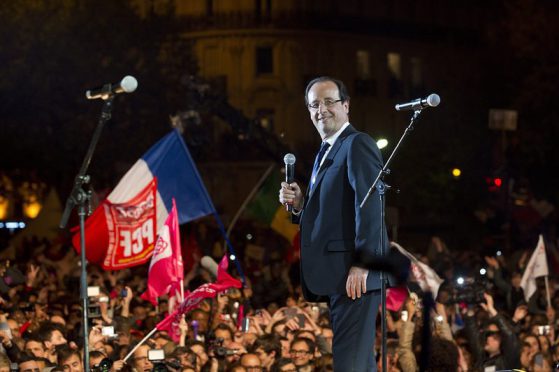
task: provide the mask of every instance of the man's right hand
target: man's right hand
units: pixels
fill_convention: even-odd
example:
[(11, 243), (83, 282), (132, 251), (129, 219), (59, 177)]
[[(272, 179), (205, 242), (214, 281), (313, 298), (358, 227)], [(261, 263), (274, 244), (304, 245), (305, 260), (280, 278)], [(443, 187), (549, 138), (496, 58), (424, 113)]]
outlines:
[(279, 192), (279, 203), (286, 205), (292, 205), (294, 210), (301, 210), (303, 207), (303, 195), (301, 190), (297, 183), (293, 183), (289, 184), (285, 182), (281, 182), (281, 188)]

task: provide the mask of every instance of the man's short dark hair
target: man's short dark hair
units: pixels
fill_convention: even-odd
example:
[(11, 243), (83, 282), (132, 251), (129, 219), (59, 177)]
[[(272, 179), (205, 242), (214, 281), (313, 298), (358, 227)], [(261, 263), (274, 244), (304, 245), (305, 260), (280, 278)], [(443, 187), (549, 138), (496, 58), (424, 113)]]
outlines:
[(43, 342), (48, 341), (50, 342), (53, 334), (55, 331), (59, 331), (62, 335), (65, 335), (65, 331), (63, 327), (61, 325), (53, 323), (49, 321), (47, 321), (42, 323), (37, 331), (37, 335), (39, 339), (43, 341)]
[(457, 346), (453, 342), (436, 337), (432, 339), (430, 347), (429, 362), (426, 370), (434, 372), (437, 371), (456, 371), (458, 366), (458, 357), (459, 355)]
[(213, 332), (215, 333), (217, 330), (224, 330), (230, 333), (230, 337), (233, 341), (234, 337), (234, 333), (232, 329), (227, 325), (223, 323), (219, 323), (215, 328)]
[(82, 358), (80, 351), (69, 347), (63, 347), (58, 350), (57, 355), (58, 364), (61, 365), (73, 355), (77, 356), (81, 362)]
[(320, 76), (310, 81), (307, 85), (305, 91), (305, 102), (307, 105), (309, 104), (308, 99), (308, 94), (312, 86), (317, 83), (326, 82), (333, 82), (337, 87), (340, 95), (339, 99), (343, 102), (349, 101), (350, 97), (347, 89), (344, 83), (340, 80), (327, 76)]
[(266, 354), (270, 354), (273, 351), (275, 351), (275, 357), (278, 358), (281, 356), (281, 344), (280, 339), (277, 335), (271, 334), (267, 334), (257, 338), (253, 344), (252, 351), (255, 352), (258, 348), (262, 348)]

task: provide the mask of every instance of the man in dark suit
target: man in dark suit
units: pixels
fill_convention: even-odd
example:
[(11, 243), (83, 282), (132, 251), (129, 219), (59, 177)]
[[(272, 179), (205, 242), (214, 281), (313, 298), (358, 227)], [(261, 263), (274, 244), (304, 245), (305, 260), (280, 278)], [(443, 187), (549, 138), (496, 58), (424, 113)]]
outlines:
[(349, 96), (343, 82), (329, 77), (320, 77), (307, 84), (305, 96), (311, 119), (322, 139), (321, 150), (317, 156), (309, 185), (305, 196), (297, 183), (282, 183), (279, 195), (280, 203), (293, 205), (293, 220), (301, 225), (301, 280), (304, 294), (308, 301), (328, 301), (334, 335), (333, 343), (334, 371), (376, 371), (374, 356), (375, 322), (380, 302), (380, 276), (378, 272), (367, 270), (360, 264), (381, 254), (380, 239), (381, 230), (380, 201), (377, 194), (373, 194), (364, 208), (359, 205), (382, 167), (382, 159), (379, 149), (371, 137), (354, 129), (349, 123)]

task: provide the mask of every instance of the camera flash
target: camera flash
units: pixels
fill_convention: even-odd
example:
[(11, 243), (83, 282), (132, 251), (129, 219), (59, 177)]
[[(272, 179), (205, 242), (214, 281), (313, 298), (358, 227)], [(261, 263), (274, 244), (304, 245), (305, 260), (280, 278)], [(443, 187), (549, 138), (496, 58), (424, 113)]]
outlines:
[(487, 272), (485, 268), (481, 268), (479, 271), (480, 275), (486, 275)]
[(464, 283), (464, 278), (462, 277), (458, 277), (457, 280), (456, 279), (458, 285), (463, 285)]

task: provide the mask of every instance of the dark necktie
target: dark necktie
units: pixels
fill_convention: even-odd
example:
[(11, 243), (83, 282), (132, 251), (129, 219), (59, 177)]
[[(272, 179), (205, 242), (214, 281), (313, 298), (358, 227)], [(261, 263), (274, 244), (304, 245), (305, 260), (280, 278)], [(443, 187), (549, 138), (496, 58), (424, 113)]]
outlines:
[(322, 142), (320, 149), (315, 159), (311, 179), (311, 191), (314, 187), (315, 181), (316, 181), (316, 177), (320, 168), (320, 165), (323, 158), (330, 145), (328, 142)]

